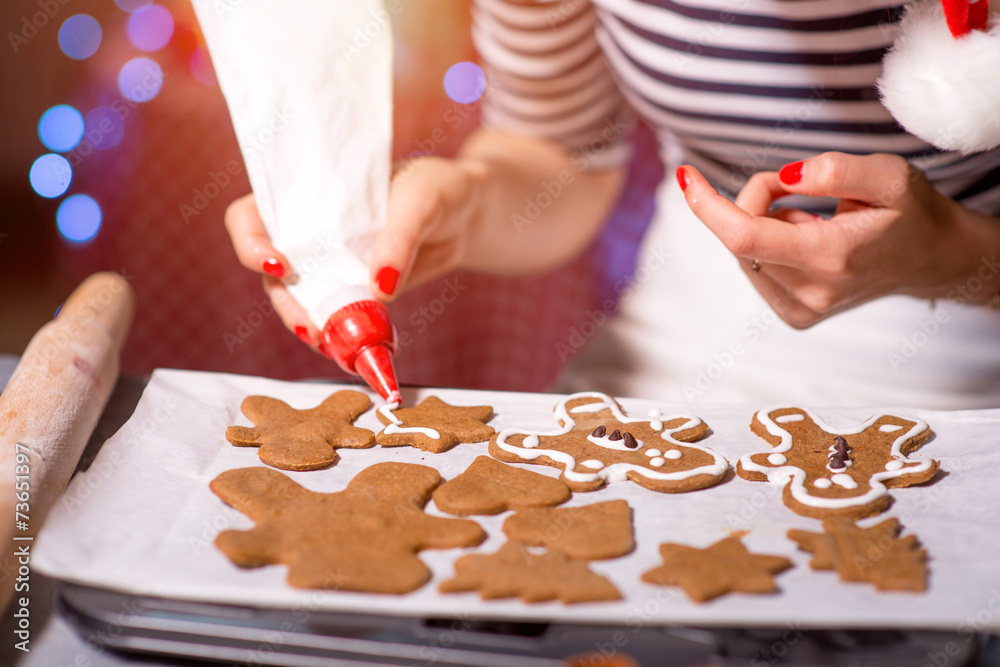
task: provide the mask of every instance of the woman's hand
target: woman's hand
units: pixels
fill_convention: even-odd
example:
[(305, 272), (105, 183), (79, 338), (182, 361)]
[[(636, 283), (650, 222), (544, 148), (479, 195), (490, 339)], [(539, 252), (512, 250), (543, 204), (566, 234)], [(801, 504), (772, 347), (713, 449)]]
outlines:
[[(458, 266), (474, 208), (476, 185), (474, 162), (422, 156), (396, 170), (390, 193), (387, 223), (373, 249), (371, 285), (373, 294), (383, 300), (389, 301), (406, 286), (412, 286), (447, 273)], [(282, 280), (291, 270), (288, 260), (274, 248), (258, 212), (254, 195), (249, 194), (234, 201), (226, 210), (225, 223), (240, 262), (245, 267), (262, 275), (264, 288), (283, 324), (314, 350), (319, 350), (320, 332), (301, 305), (291, 295)]]
[[(883, 154), (856, 156), (839, 153), (824, 153), (807, 160), (786, 165), (781, 171), (754, 174), (733, 202), (722, 196), (692, 167), (680, 167), (677, 175), (691, 209), (739, 260), (746, 275), (779, 316), (795, 328), (806, 328), (828, 317), (881, 296), (900, 293), (927, 299), (954, 297), (955, 288), (975, 275), (986, 258), (1000, 247), (1000, 221), (975, 213), (939, 193), (920, 172), (899, 156)], [(789, 194), (839, 198), (835, 214), (828, 220), (798, 209), (771, 209), (774, 201)], [(985, 301), (997, 291), (1000, 275), (994, 275), (992, 282), (984, 283), (975, 301)]]

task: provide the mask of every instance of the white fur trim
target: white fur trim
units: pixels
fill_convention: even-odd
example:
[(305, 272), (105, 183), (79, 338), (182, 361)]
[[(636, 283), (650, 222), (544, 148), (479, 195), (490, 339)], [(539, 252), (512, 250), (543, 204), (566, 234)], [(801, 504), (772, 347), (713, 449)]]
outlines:
[(991, 0), (990, 15), (986, 31), (974, 31), (960, 39), (955, 39), (948, 30), (939, 0), (919, 0), (909, 6), (898, 28), (900, 32), (891, 50), (883, 60), (883, 73), (877, 84), (884, 105), (908, 132), (943, 150), (954, 150), (966, 154), (990, 149), (1000, 145), (1000, 0)]

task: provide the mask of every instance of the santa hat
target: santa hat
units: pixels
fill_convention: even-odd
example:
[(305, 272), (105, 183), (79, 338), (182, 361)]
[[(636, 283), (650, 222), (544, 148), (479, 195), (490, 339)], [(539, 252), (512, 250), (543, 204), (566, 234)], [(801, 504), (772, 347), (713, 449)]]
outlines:
[(907, 7), (898, 27), (899, 32), (891, 49), (883, 59), (883, 73), (877, 84), (884, 105), (907, 131), (943, 150), (954, 150), (965, 154), (988, 150), (1000, 145), (1000, 0), (994, 0), (992, 11), (986, 0), (917, 0)]

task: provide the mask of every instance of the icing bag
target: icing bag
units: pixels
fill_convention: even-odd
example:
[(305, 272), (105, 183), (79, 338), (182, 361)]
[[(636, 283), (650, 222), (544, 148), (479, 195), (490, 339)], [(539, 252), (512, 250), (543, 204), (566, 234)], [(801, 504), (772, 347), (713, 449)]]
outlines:
[(196, 0), (192, 1), (238, 138), (259, 213), (273, 244), (288, 260), (292, 268), (285, 281), (291, 295), (302, 305), (323, 336), (322, 351), (346, 371), (361, 376), (389, 403), (400, 401), (392, 362), (397, 337), (386, 307), (374, 299), (369, 284), (369, 260), (374, 241), (385, 223), (391, 166), (393, 41), (390, 16), (381, 0), (337, 0), (299, 5), (272, 0), (237, 3)]

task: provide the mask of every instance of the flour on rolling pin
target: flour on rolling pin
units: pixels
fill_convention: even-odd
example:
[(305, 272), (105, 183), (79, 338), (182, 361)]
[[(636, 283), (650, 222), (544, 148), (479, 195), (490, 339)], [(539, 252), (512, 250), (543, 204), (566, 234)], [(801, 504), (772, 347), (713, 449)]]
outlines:
[(133, 318), (135, 297), (128, 281), (114, 273), (97, 273), (86, 279), (69, 297), (54, 320), (41, 328), (29, 343), (0, 398), (0, 512), (3, 522), (0, 544), (6, 555), (0, 563), (0, 609), (6, 606), (19, 565), (10, 544), (21, 544), (21, 554), (30, 552), (30, 541), (68, 482), (115, 385), (119, 371), (119, 355)]

